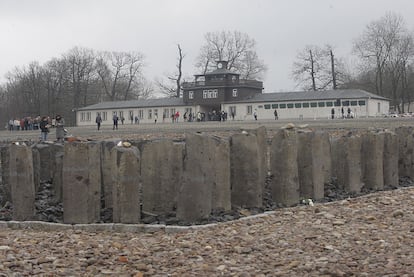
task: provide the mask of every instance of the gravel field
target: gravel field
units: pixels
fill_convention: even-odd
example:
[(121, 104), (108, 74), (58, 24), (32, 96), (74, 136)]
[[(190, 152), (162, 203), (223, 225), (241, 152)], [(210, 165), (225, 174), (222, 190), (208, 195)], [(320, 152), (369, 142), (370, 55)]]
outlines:
[[(302, 205), (297, 207), (278, 209), (268, 213), (193, 229), (184, 229), (176, 234), (163, 232), (145, 233), (90, 232), (75, 230), (42, 232), (31, 230), (11, 230), (0, 224), (0, 276), (414, 276), (414, 187), (383, 191), (328, 203), (316, 203), (314, 207)], [(130, 139), (170, 137), (181, 138), (187, 132), (207, 132), (225, 136), (243, 129), (253, 129), (263, 125), (271, 132), (291, 122), (281, 120), (276, 122), (271, 121), (183, 123), (173, 124), (120, 125), (117, 131), (105, 125), (100, 133), (92, 127), (68, 127), (69, 133), (81, 139), (97, 139), (115, 138)], [(309, 128), (330, 130), (380, 128), (393, 129), (400, 126), (414, 126), (414, 118), (395, 119), (373, 119), (293, 121), (296, 125), (307, 124)], [(0, 141), (38, 140), (39, 131), (0, 131)], [(53, 130), (49, 139), (54, 140)]]
[(360, 197), (329, 203), (282, 209), (264, 215), (171, 234), (163, 232), (147, 233), (115, 233), (105, 232), (93, 233), (81, 231), (62, 231), (46, 232), (23, 230), (0, 229), (0, 276), (414, 276), (414, 188), (403, 188), (395, 190), (379, 192)]

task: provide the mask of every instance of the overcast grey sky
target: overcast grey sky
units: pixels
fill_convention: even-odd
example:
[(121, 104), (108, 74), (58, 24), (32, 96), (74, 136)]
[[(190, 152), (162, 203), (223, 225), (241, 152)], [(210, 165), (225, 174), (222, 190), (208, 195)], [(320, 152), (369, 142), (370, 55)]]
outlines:
[(265, 92), (273, 92), (299, 90), (291, 79), (292, 64), (298, 51), (310, 44), (323, 46), (328, 43), (335, 47), (337, 56), (349, 57), (351, 53), (352, 41), (360, 35), (367, 24), (382, 17), (386, 12), (391, 11), (403, 16), (410, 30), (414, 30), (414, 1), (409, 0), (242, 0), (59, 0), (0, 0), (0, 81), (5, 82), (4, 75), (16, 66), (20, 67), (27, 65), (32, 61), (38, 61), (42, 64), (54, 57), (58, 57), (72, 48), (78, 46), (99, 50), (118, 51), (139, 51), (145, 55), (147, 64), (144, 74), (151, 80), (166, 73), (174, 71), (177, 55), (176, 43), (180, 44), (186, 56), (184, 60), (184, 70), (186, 77), (200, 72), (194, 72), (195, 59), (204, 41), (203, 35), (207, 32), (238, 30), (247, 34), (257, 42), (257, 54), (264, 61), (268, 68), (264, 81)]

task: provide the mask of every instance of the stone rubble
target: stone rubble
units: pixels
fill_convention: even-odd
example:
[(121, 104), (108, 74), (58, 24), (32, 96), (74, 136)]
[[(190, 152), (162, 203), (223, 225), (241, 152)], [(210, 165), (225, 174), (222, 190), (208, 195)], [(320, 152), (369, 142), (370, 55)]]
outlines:
[(259, 216), (247, 217), (239, 220), (188, 228), (182, 227), (173, 232), (155, 228), (152, 233), (132, 232), (123, 232), (69, 229), (44, 232), (27, 229), (9, 229), (5, 223), (0, 222), (0, 276), (408, 276), (414, 276), (414, 187), (372, 193), (364, 196), (325, 203), (317, 203), (313, 206), (304, 205), (276, 210)]

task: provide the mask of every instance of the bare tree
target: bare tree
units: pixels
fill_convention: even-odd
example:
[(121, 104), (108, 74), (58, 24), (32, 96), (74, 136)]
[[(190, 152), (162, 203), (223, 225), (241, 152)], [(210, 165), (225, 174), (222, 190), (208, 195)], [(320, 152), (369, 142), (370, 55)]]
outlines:
[(334, 56), (333, 47), (329, 45), (322, 47), (312, 45), (308, 45), (298, 53), (296, 59), (293, 64), (292, 77), (297, 84), (297, 85), (306, 90), (324, 90), (329, 88), (336, 89), (342, 84), (346, 75), (343, 61)]
[(119, 99), (126, 100), (133, 96), (131, 94), (135, 83), (140, 80), (139, 76), (142, 72), (143, 62), (144, 58), (142, 54), (135, 52), (130, 53), (122, 52), (100, 52), (96, 64), (96, 69), (102, 85), (107, 97), (110, 101), (119, 100)]
[(155, 82), (161, 93), (168, 96), (172, 97), (176, 97), (179, 98), (182, 91), (181, 83), (183, 75), (182, 66), (183, 68), (183, 60), (185, 56), (180, 45), (181, 44), (177, 44), (178, 51), (178, 55), (176, 67), (176, 72), (171, 74), (168, 74), (166, 78), (169, 81), (165, 81), (161, 79), (155, 79)]
[(202, 73), (216, 69), (216, 61), (221, 60), (228, 61), (227, 69), (240, 73), (242, 78), (248, 79), (251, 78), (256, 78), (261, 79), (266, 71), (266, 67), (263, 62), (259, 59), (255, 49), (256, 45), (255, 40), (251, 38), (246, 34), (236, 31), (224, 31), (220, 32), (210, 32), (205, 34), (205, 43), (202, 47), (196, 62), (196, 66)]
[(86, 105), (85, 101), (81, 102), (81, 99), (86, 99), (88, 92), (90, 82), (93, 77), (95, 70), (94, 66), (95, 60), (95, 54), (93, 50), (84, 48), (75, 47), (66, 54), (63, 57), (68, 67), (70, 79), (70, 85), (72, 89), (73, 104), (73, 108), (78, 108), (78, 107)]
[(404, 22), (402, 17), (393, 13), (388, 13), (378, 20), (371, 23), (367, 26), (363, 34), (356, 40), (355, 40), (353, 49), (356, 54), (365, 62), (376, 69), (375, 72), (375, 81), (376, 93), (382, 96), (385, 96), (384, 87), (384, 75), (391, 52), (398, 40), (399, 35), (405, 30)]

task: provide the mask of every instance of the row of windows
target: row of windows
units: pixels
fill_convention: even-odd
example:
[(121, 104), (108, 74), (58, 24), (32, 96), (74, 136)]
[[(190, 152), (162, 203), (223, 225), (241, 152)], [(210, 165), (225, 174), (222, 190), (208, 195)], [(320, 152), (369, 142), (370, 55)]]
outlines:
[(204, 99), (209, 98), (217, 98), (218, 94), (218, 90), (217, 89), (213, 89), (211, 90), (203, 90), (203, 97)]
[[(204, 99), (209, 98), (217, 98), (218, 94), (218, 90), (216, 89), (212, 89), (214, 90), (203, 90), (203, 97)], [(189, 91), (188, 96), (189, 99), (194, 99), (194, 93), (193, 91)], [(233, 97), (237, 97), (238, 96), (238, 92), (237, 89), (233, 89), (232, 94)]]
[[(265, 104), (264, 107), (266, 109), (276, 109), (295, 108), (307, 108), (312, 107), (310, 108), (319, 107), (336, 107), (340, 106), (341, 103), (337, 101), (323, 101), (319, 102), (309, 102), (295, 103)], [(342, 101), (342, 106), (365, 106), (367, 101), (363, 100), (353, 100), (351, 101)]]

